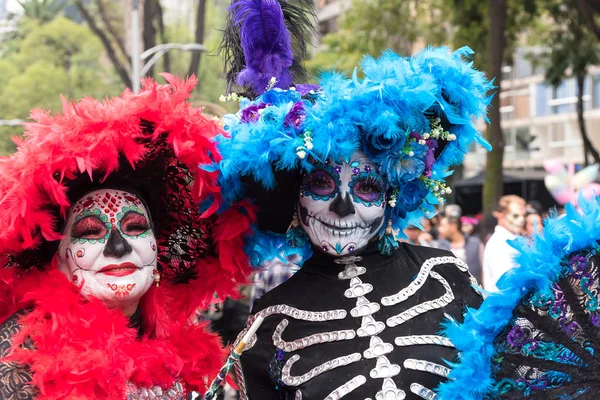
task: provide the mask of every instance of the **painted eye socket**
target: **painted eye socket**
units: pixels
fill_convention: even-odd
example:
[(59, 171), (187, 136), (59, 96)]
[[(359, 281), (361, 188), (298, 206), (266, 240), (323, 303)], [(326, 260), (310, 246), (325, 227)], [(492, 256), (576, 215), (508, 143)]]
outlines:
[(306, 184), (309, 191), (314, 194), (320, 196), (328, 196), (334, 193), (336, 189), (336, 185), (335, 181), (331, 175), (327, 172), (323, 170), (317, 170), (308, 175)]
[(101, 239), (105, 237), (108, 231), (104, 223), (94, 216), (88, 216), (79, 220), (75, 225), (72, 230), (71, 235), (73, 238), (86, 239)]
[(384, 190), (382, 183), (376, 179), (370, 178), (361, 179), (356, 182), (353, 188), (354, 194), (361, 200), (369, 203), (378, 201), (382, 197)]
[(122, 219), (120, 224), (122, 232), (130, 236), (136, 236), (140, 235), (145, 232), (149, 229), (149, 224), (147, 218), (143, 215), (136, 212), (129, 212)]

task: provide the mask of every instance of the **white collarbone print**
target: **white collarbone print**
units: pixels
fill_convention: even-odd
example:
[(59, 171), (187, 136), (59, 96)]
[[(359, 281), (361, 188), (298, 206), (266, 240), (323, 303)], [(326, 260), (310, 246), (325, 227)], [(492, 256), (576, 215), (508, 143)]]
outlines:
[[(440, 324), (432, 324), (429, 332), (421, 331), (406, 335), (405, 325), (411, 321), (426, 317), (462, 297), (462, 293), (455, 293), (443, 270), (450, 270), (463, 276), (466, 283), (471, 280), (465, 263), (453, 257), (435, 257), (425, 260), (411, 282), (393, 293), (381, 293), (376, 282), (369, 282), (367, 270), (359, 256), (347, 256), (333, 261), (344, 267), (335, 277), (345, 308), (314, 311), (281, 304), (268, 306), (249, 318), (248, 327), (259, 314), (268, 320), (275, 319), (271, 333), (260, 330), (247, 349), (249, 355), (267, 346), (273, 354), (269, 365), (262, 365), (268, 372), (282, 396), (269, 398), (319, 400), (355, 399), (361, 389), (361, 400), (398, 400), (408, 398), (437, 399), (433, 385), (412, 378), (426, 374), (445, 381), (450, 371), (442, 358), (451, 358), (453, 347), (449, 340), (439, 335)], [(241, 378), (241, 398), (255, 400), (251, 392), (249, 396), (244, 386), (254, 377), (253, 373), (242, 375), (247, 368), (237, 364), (238, 374)], [(432, 284), (439, 286), (436, 296), (432, 296), (423, 289)], [(402, 349), (410, 350), (411, 357), (398, 357)], [(442, 356), (428, 357), (438, 351), (430, 349), (442, 349)], [(317, 389), (324, 382), (340, 383)], [(419, 357), (420, 349), (429, 349)], [(306, 331), (314, 332), (306, 336), (301, 334)], [(243, 364), (246, 352), (242, 357)]]

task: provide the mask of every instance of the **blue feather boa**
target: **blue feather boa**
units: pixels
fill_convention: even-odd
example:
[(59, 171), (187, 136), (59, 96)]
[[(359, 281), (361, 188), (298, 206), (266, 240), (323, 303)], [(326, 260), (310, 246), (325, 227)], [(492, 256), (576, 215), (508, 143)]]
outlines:
[(304, 246), (295, 248), (289, 245), (286, 241), (285, 235), (272, 233), (272, 232), (267, 233), (259, 230), (255, 227), (253, 235), (248, 238), (246, 242), (245, 251), (248, 256), (250, 265), (254, 268), (262, 268), (266, 262), (278, 258), (284, 262), (288, 262), (287, 257), (296, 255), (294, 263), (301, 267), (305, 261), (311, 257), (312, 253), (311, 245), (307, 242)]
[(469, 309), (462, 325), (449, 320), (444, 327), (444, 333), (454, 344), (460, 353), (459, 363), (452, 365), (451, 380), (440, 385), (437, 391), (443, 400), (464, 400), (481, 399), (495, 384), (491, 375), (491, 361), (495, 354), (493, 342), (511, 320), (513, 311), (523, 296), (533, 290), (548, 293), (551, 284), (557, 281), (563, 269), (560, 262), (571, 253), (595, 245), (600, 238), (600, 196), (586, 200), (580, 195), (579, 202), (580, 212), (572, 205), (566, 205), (566, 215), (559, 217), (555, 215), (547, 220), (543, 233), (535, 237), (532, 244), (526, 237), (512, 241), (511, 245), (519, 251), (516, 261), (520, 267), (510, 270), (498, 281), (497, 286), (501, 291), (489, 295), (478, 310)]

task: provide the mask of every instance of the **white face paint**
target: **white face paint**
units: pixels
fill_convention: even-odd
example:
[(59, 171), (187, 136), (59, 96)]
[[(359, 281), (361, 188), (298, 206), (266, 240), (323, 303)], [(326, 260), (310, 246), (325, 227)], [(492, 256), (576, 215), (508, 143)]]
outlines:
[(505, 217), (507, 224), (507, 229), (516, 234), (521, 234), (524, 228), (526, 211), (525, 207), (520, 204), (514, 202), (509, 204), (507, 209), (505, 213)]
[(57, 255), (59, 268), (73, 283), (80, 287), (81, 293), (85, 296), (92, 296), (101, 300), (110, 308), (121, 308), (127, 316), (135, 312), (140, 299), (148, 290), (153, 282), (153, 275), (157, 273), (157, 245), (151, 226), (151, 218), (142, 201), (135, 195), (128, 192), (111, 189), (89, 192), (73, 205), (69, 213), (63, 239), (60, 244)]
[(305, 177), (300, 191), (299, 212), (301, 224), (313, 243), (325, 252), (337, 256), (347, 255), (364, 248), (373, 237), (377, 235), (384, 222), (384, 215), (386, 203), (385, 198), (386, 187), (376, 165), (362, 152), (354, 152), (351, 162), (338, 164), (331, 162), (316, 168)]

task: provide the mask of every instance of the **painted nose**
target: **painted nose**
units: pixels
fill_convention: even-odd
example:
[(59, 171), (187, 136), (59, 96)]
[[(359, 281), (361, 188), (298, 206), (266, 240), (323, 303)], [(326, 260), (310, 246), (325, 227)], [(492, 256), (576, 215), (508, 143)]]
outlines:
[(329, 207), (329, 210), (335, 213), (341, 217), (345, 217), (349, 215), (355, 214), (355, 209), (352, 201), (350, 197), (349, 193), (345, 193), (343, 199), (341, 193), (336, 196), (336, 197)]
[(132, 252), (132, 248), (130, 245), (116, 228), (113, 228), (110, 234), (106, 245), (102, 254), (107, 257), (120, 258)]

